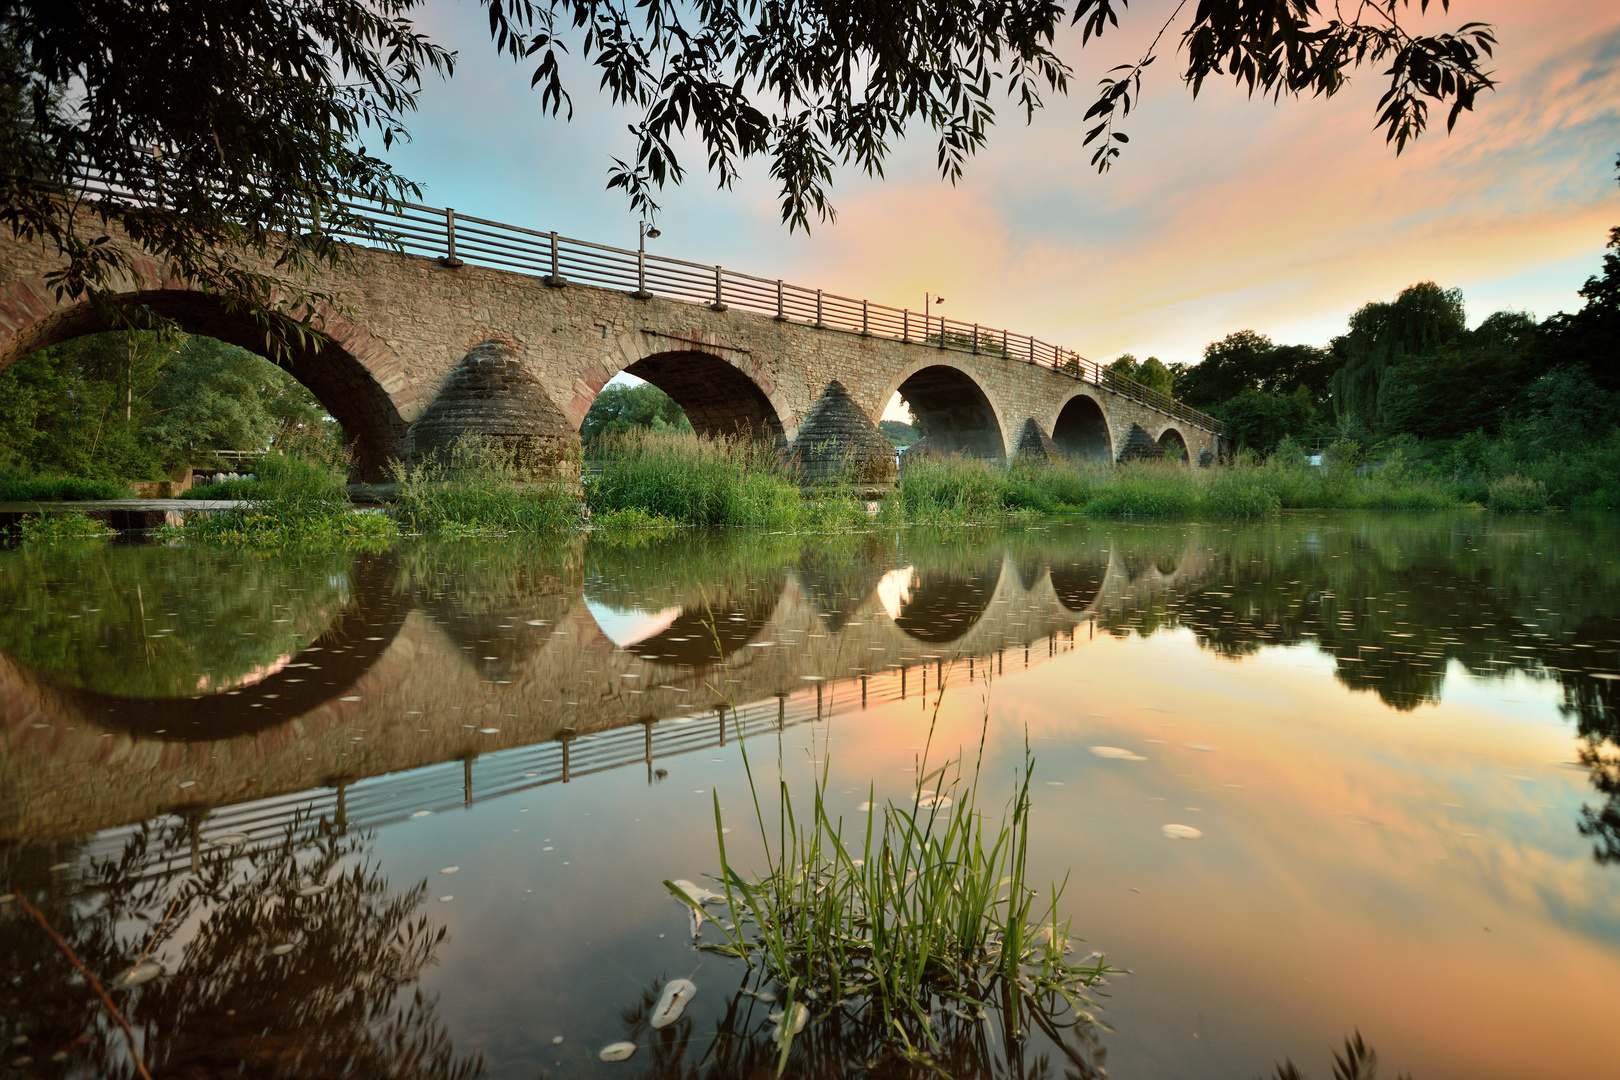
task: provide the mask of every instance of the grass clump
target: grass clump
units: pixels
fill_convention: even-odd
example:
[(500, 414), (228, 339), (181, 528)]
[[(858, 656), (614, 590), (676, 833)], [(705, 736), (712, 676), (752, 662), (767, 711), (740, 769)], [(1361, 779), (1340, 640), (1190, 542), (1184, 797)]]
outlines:
[[(1088, 991), (1112, 971), (1100, 958), (1089, 964), (1071, 964), (1070, 925), (1056, 916), (1061, 884), (1039, 894), (1026, 883), (1033, 759), (1028, 749), (1011, 806), (995, 829), (977, 806), (978, 779), (937, 792), (923, 785), (942, 784), (947, 768), (930, 773), (906, 803), (873, 807), (863, 827), (847, 831), (825, 804), (826, 772), (817, 779), (808, 817), (799, 818), (785, 782), (781, 784), (775, 825), (767, 825), (750, 767), (748, 777), (769, 870), (746, 880), (728, 861), (717, 794), (714, 812), (720, 865), (718, 897), (693, 896), (673, 881), (664, 884), (693, 911), (696, 928), (712, 921), (724, 937), (702, 948), (745, 961), (756, 974), (756, 994), (773, 994), (779, 1009), (777, 1074), (784, 1072), (794, 1037), (804, 1028), (829, 1023), (877, 1032), (881, 1051), (938, 1070), (951, 1056), (944, 1041), (952, 1027), (974, 1027), (994, 1018), (1011, 1043), (1036, 1026), (1062, 1044), (1064, 1029), (1095, 1023)], [(729, 918), (722, 923), (707, 912), (704, 899), (723, 901)]]
[(79, 501), (129, 498), (132, 492), (125, 486), (110, 480), (65, 476), (34, 476), (0, 472), (0, 502), (36, 502)]
[(93, 518), (81, 512), (66, 513), (23, 517), (18, 527), (18, 534), (24, 542), (67, 540), (101, 539), (113, 536), (116, 531), (105, 521)]
[(208, 543), (257, 547), (322, 544), (346, 547), (373, 548), (385, 546), (399, 535), (393, 520), (378, 511), (356, 512), (349, 499), (343, 475), (329, 467), (286, 455), (267, 455), (259, 465), (255, 499), (247, 505), (226, 511), (190, 514), (180, 534), (186, 539)]
[(414, 467), (395, 462), (392, 469), (401, 486), (396, 501), (399, 523), (411, 532), (452, 537), (491, 536), (569, 531), (581, 522), (581, 506), (577, 486), (565, 482), (534, 483), (501, 445), (469, 436), (455, 443), (445, 460), (435, 456)]
[(585, 480), (585, 499), (594, 521), (614, 520), (614, 515), (636, 512), (685, 526), (744, 527), (768, 531), (839, 530), (865, 523), (865, 514), (859, 503), (841, 488), (810, 498), (803, 493), (790, 466), (771, 442), (747, 436), (700, 436), (670, 432), (634, 430), (600, 436), (592, 446), (600, 471)]

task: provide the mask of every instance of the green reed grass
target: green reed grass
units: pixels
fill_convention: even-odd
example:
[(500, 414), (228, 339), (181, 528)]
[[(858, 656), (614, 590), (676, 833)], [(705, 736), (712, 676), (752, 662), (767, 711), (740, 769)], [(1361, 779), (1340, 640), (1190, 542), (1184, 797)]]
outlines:
[(399, 533), (392, 520), (380, 512), (356, 512), (349, 498), (343, 474), (329, 466), (286, 455), (270, 454), (259, 463), (254, 498), (246, 505), (223, 511), (190, 514), (182, 528), (171, 532), (189, 541), (266, 548), (300, 545), (374, 548), (388, 545)]
[[(1455, 491), (1437, 482), (1406, 476), (1399, 471), (1360, 473), (1346, 465), (1317, 468), (1298, 462), (1241, 463), (1211, 468), (1193, 468), (1177, 462), (1141, 462), (1112, 466), (1070, 462), (1036, 463), (1020, 460), (1008, 468), (980, 459), (952, 457), (908, 463), (882, 517), (891, 523), (959, 523), (989, 521), (1021, 513), (1076, 513), (1105, 518), (1172, 518), (1245, 519), (1269, 516), (1284, 508), (1427, 510), (1454, 508), (1463, 502)], [(1538, 497), (1523, 478), (1503, 478), (1497, 497), (1503, 508), (1522, 505), (1533, 509)]]
[(536, 484), (502, 446), (470, 436), (458, 441), (443, 458), (436, 456), (414, 466), (391, 462), (391, 471), (400, 484), (396, 500), (398, 522), (408, 531), (450, 538), (564, 532), (578, 527), (582, 520), (578, 485), (566, 480)]
[[(1033, 1024), (1047, 1030), (1096, 1023), (1087, 991), (1113, 972), (1100, 958), (1091, 964), (1070, 964), (1071, 925), (1056, 914), (1064, 885), (1055, 883), (1043, 894), (1029, 887), (1027, 873), (1033, 763), (1028, 747), (1012, 800), (995, 827), (980, 808), (978, 768), (970, 782), (945, 784), (950, 765), (927, 774), (909, 801), (872, 808), (863, 827), (848, 830), (826, 805), (826, 766), (816, 781), (808, 816), (800, 817), (785, 781), (778, 784), (776, 821), (768, 822), (744, 745), (743, 758), (768, 871), (747, 879), (729, 862), (718, 794), (713, 801), (722, 893), (728, 919), (722, 923), (672, 881), (665, 886), (704, 922), (718, 926), (724, 938), (701, 947), (746, 962), (769, 985), (789, 1021), (798, 1007), (819, 1015), (841, 1007), (877, 1024), (893, 1051), (908, 1060), (929, 1066), (942, 1049), (937, 1033), (956, 1019), (998, 1022), (1013, 1040)], [(778, 1075), (784, 1069), (793, 1036), (791, 1021), (782, 1023)]]
[(772, 441), (748, 436), (720, 437), (642, 430), (600, 437), (591, 449), (601, 470), (586, 480), (584, 496), (594, 519), (614, 522), (614, 516), (637, 512), (658, 520), (692, 526), (745, 527), (769, 531), (832, 531), (864, 525), (865, 516), (860, 504), (840, 489), (806, 496), (800, 488), (791, 465)]

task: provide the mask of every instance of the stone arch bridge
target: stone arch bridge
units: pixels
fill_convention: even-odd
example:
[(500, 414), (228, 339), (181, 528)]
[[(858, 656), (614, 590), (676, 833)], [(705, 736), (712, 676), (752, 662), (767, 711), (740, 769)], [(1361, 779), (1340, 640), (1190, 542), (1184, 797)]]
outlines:
[[(682, 406), (700, 433), (767, 432), (800, 445), (825, 436), (841, 446), (853, 438), (877, 447), (875, 422), (896, 391), (909, 403), (933, 448), (1003, 461), (1022, 451), (1105, 461), (1164, 454), (1208, 464), (1222, 453), (1218, 421), (1137, 383), (1112, 376), (1072, 351), (1022, 335), (884, 306), (711, 267), (573, 240), (421, 206), (358, 207), (378, 231), (346, 247), (343, 266), (324, 272), (319, 286), (344, 298), (345, 309), (321, 315), (327, 340), (293, 355), (287, 365), (342, 425), (352, 440), (360, 479), (383, 479), (390, 459), (409, 460), (461, 433), (572, 439), (602, 385), (622, 371), (656, 384)], [(0, 235), (0, 370), (40, 348), (106, 328), (89, 304), (60, 300), (46, 282), (57, 261), (49, 249)], [(192, 332), (263, 352), (262, 331), (136, 252), (137, 277), (123, 282), (123, 292)], [(835, 381), (844, 389), (813, 413)]]

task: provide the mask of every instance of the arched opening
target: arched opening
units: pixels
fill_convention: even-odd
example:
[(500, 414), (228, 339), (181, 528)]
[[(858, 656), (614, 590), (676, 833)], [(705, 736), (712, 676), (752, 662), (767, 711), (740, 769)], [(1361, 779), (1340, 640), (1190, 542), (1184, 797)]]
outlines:
[(1113, 461), (1113, 450), (1107, 422), (1101, 408), (1095, 400), (1083, 393), (1068, 401), (1059, 414), (1053, 428), (1052, 439), (1065, 454), (1086, 461), (1106, 463)]
[(1077, 613), (1086, 611), (1094, 604), (1102, 588), (1108, 569), (1108, 559), (1104, 556), (1052, 567), (1050, 578), (1053, 589), (1061, 605), (1068, 610)]
[(942, 454), (964, 453), (971, 456), (998, 461), (1005, 457), (1005, 441), (993, 407), (984, 393), (971, 377), (954, 368), (937, 365), (920, 369), (905, 380), (897, 391), (915, 419), (915, 425), (922, 437), (915, 447)]
[(1167, 428), (1160, 436), (1157, 441), (1166, 460), (1173, 461), (1185, 464), (1189, 459), (1188, 448), (1182, 435), (1175, 428)]
[(742, 434), (764, 435), (779, 441), (785, 439), (783, 424), (765, 392), (750, 378), (736, 367), (713, 355), (695, 351), (654, 353), (624, 369), (627, 373), (654, 385), (681, 407), (694, 430), (700, 435), (727, 436)]
[[(354, 476), (363, 481), (385, 481), (389, 459), (404, 457), (406, 423), (372, 371), (337, 339), (362, 339), (365, 333), (333, 322), (326, 342), (309, 341), (277, 364), (308, 390), (341, 426), (352, 453)], [(228, 311), (215, 297), (183, 290), (150, 290), (123, 298), (172, 321), (185, 334), (217, 340), (269, 359), (263, 328), (242, 313)], [(85, 336), (107, 332), (111, 327), (86, 303), (51, 314), (16, 336), (13, 347), (0, 356), (0, 372), (45, 348)]]

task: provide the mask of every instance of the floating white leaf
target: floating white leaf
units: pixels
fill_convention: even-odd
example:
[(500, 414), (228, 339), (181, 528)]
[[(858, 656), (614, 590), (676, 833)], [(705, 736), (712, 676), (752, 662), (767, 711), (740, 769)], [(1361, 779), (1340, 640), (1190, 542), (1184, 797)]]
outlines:
[(321, 894), (327, 891), (327, 886), (323, 884), (309, 886), (298, 891), (297, 896), (304, 898), (316, 896)]
[(1164, 836), (1171, 839), (1199, 839), (1202, 835), (1202, 831), (1194, 827), (1180, 824), (1166, 824), (1160, 829)]
[(599, 1053), (600, 1060), (607, 1062), (616, 1062), (626, 1060), (633, 1055), (637, 1048), (636, 1043), (621, 1041), (606, 1046)]
[(1148, 759), (1144, 757), (1126, 749), (1108, 746), (1093, 746), (1088, 749), (1096, 757), (1113, 760), (1143, 761)]
[(667, 983), (659, 1000), (652, 1013), (650, 1025), (653, 1029), (661, 1029), (678, 1020), (684, 1011), (686, 1005), (695, 995), (697, 987), (690, 979), (675, 979)]
[(269, 950), (269, 955), (274, 956), (281, 956), (291, 952), (295, 946), (290, 943), (283, 943), (275, 946)]
[(777, 1011), (770, 1014), (769, 1019), (776, 1023), (776, 1029), (773, 1033), (773, 1037), (779, 1041), (782, 1036), (784, 1028), (788, 1028), (787, 1034), (794, 1037), (803, 1030), (808, 1020), (808, 1011), (804, 1003), (794, 1003), (789, 1010), (792, 1014), (792, 1019), (790, 1023), (784, 1023), (784, 1011)]

